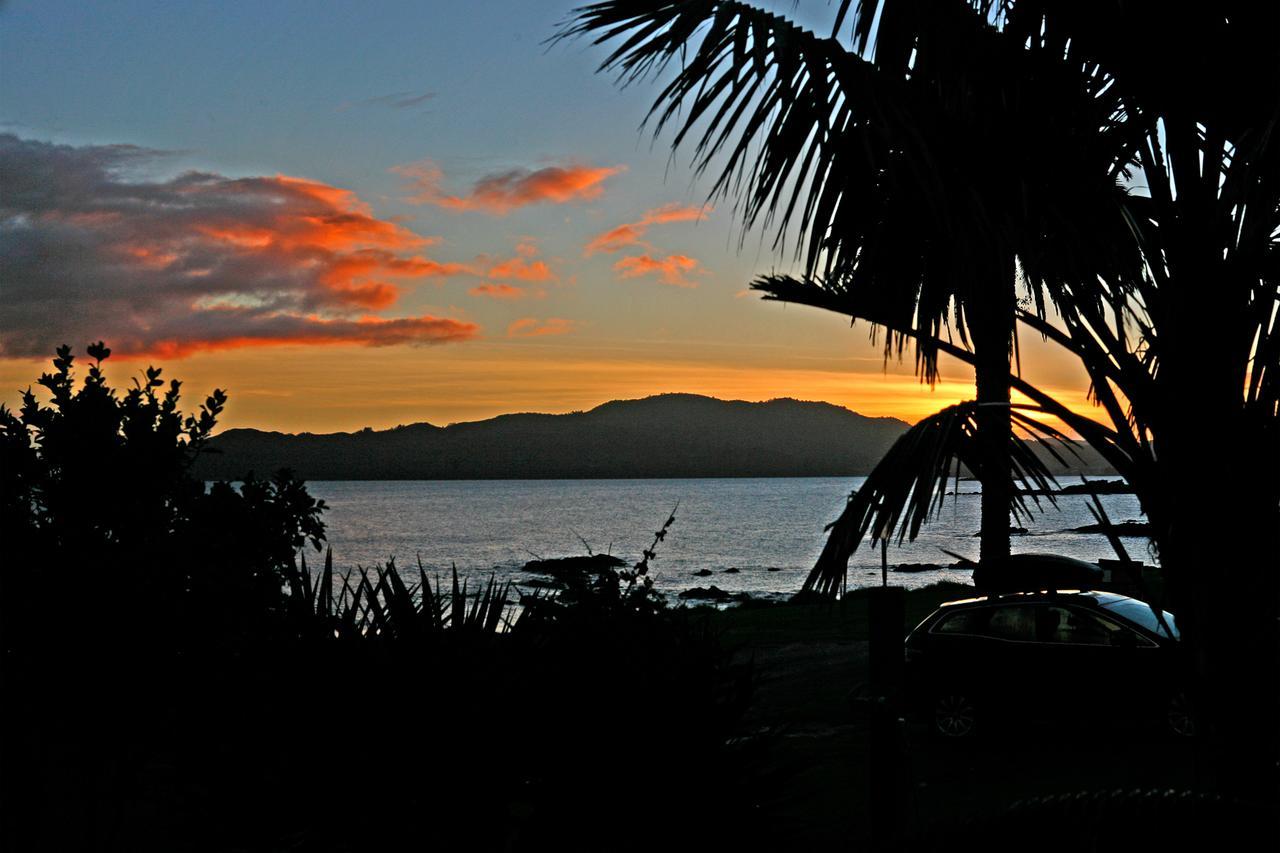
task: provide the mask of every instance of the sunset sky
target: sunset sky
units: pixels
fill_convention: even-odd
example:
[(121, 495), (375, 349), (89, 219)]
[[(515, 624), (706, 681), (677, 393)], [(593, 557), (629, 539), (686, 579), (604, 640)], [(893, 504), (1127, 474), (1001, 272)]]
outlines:
[[(753, 274), (796, 269), (760, 231), (741, 236), (729, 199), (705, 205), (709, 182), (693, 182), (686, 151), (669, 157), (669, 134), (653, 143), (638, 127), (658, 88), (648, 84), (621, 89), (594, 70), (605, 54), (584, 42), (545, 45), (574, 2), (102, 3), (13, 0), (0, 6), (0, 401), (12, 405), (40, 373), (55, 345), (104, 339), (113, 350), (111, 378), (121, 384), (149, 361), (184, 381), (190, 409), (214, 386), (228, 389), (231, 401), (221, 424), (296, 431), (348, 430), (423, 421), (441, 424), (515, 411), (565, 412), (612, 400), (680, 390), (751, 401), (782, 397), (828, 400), (863, 413), (914, 419), (972, 394), (971, 373), (958, 363), (944, 363), (942, 382), (932, 390), (915, 380), (911, 363), (887, 365), (863, 326), (820, 311), (763, 303), (745, 290)], [(1085, 405), (1083, 371), (1044, 344), (1023, 340), (1023, 372), (1065, 400)], [(809, 0), (798, 14), (825, 20), (828, 4)]]

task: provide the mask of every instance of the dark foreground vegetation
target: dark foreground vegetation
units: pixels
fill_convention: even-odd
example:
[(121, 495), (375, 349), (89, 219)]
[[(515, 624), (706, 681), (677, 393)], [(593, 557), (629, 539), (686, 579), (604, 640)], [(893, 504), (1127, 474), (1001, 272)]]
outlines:
[[(1108, 712), (1049, 728), (1018, 724), (974, 744), (940, 743), (911, 719), (878, 736), (850, 692), (870, 674), (869, 592), (856, 591), (835, 603), (811, 596), (786, 604), (749, 603), (735, 610), (671, 608), (654, 592), (648, 570), (675, 516), (667, 518), (636, 565), (591, 556), (547, 566), (559, 590), (521, 595), (492, 581), (479, 589), (391, 565), (337, 573), (324, 543), (323, 507), (289, 474), (208, 487), (189, 472), (226, 400), (216, 391), (193, 417), (178, 409), (180, 387), (151, 369), (123, 396), (105, 383), (102, 344), (78, 387), (66, 347), (40, 382), (50, 402), (29, 393), (18, 413), (0, 409), (4, 732), (4, 849), (66, 851), (642, 850), (647, 849), (807, 850), (827, 847), (929, 850), (1027, 841), (1008, 827), (1059, 826), (1038, 849), (1132, 850), (1139, 840), (1170, 850), (1199, 848), (1264, 829), (1274, 817), (1258, 806), (1191, 792), (1202, 782), (1199, 745), (1169, 738)], [(913, 625), (943, 601), (972, 594), (973, 587), (947, 583), (908, 594), (904, 622)]]
[(179, 387), (151, 369), (123, 396), (107, 386), (100, 366), (108, 351), (100, 344), (89, 349), (93, 362), (78, 388), (66, 347), (40, 382), (51, 399), (47, 405), (29, 393), (19, 413), (0, 410), (3, 516), (4, 842), (12, 850), (150, 850), (649, 849), (680, 827), (691, 845), (736, 835), (749, 821), (731, 818), (745, 801), (727, 743), (747, 698), (749, 667), (731, 663), (701, 615), (667, 609), (647, 579), (649, 552), (636, 566), (584, 575), (555, 598), (534, 596), (517, 606), (510, 589), (491, 583), (479, 591), (388, 565), (336, 576), (329, 555), (314, 574), (304, 556), (323, 541), (322, 505), (288, 474), (207, 488), (188, 471), (207, 441), (225, 398), (216, 391), (194, 417), (179, 412)]

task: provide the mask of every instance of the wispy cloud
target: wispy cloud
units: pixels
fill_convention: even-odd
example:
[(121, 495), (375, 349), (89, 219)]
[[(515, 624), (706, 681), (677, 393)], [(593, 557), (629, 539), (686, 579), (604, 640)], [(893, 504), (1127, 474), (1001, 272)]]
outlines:
[(525, 206), (544, 203), (561, 204), (596, 199), (602, 194), (604, 181), (625, 170), (626, 166), (598, 167), (572, 162), (532, 170), (520, 168), (494, 173), (480, 178), (465, 195), (449, 195), (442, 188), (444, 176), (438, 165), (428, 159), (393, 167), (391, 171), (407, 179), (411, 203), (434, 205), (450, 211), (478, 211), (500, 216)]
[(338, 106), (338, 111), (345, 111), (357, 106), (374, 106), (385, 107), (398, 110), (408, 109), (419, 106), (436, 97), (437, 93), (433, 91), (402, 91), (373, 97), (357, 101), (344, 102)]
[(638, 220), (623, 224), (595, 236), (584, 248), (584, 256), (590, 256), (598, 252), (615, 253), (630, 247), (639, 247), (647, 250), (642, 254), (623, 257), (614, 263), (613, 268), (620, 278), (625, 279), (654, 276), (667, 285), (692, 288), (698, 286), (689, 276), (705, 272), (697, 259), (681, 254), (660, 255), (644, 238), (652, 226), (669, 223), (697, 221), (705, 217), (712, 210), (671, 203), (648, 211)]
[(512, 301), (526, 298), (533, 295), (541, 295), (541, 291), (535, 292), (523, 287), (504, 284), (482, 284), (471, 288), (468, 293), (475, 296), (499, 300), (508, 300)]
[(161, 153), (131, 146), (66, 146), (0, 135), (0, 270), (4, 285), (4, 309), (0, 313), (0, 357), (47, 355), (58, 344), (104, 339), (120, 354), (180, 355), (200, 350), (279, 344), (430, 344), (463, 340), (479, 333), (476, 324), (436, 316), (380, 317), (369, 314), (395, 305), (405, 283), (475, 272), (473, 265), (438, 262), (422, 253), (433, 242), (372, 213), (369, 207), (348, 190), (289, 176), (234, 178), (206, 172), (189, 172), (167, 180), (147, 181), (126, 177), (144, 168)]
[(653, 257), (645, 253), (644, 255), (624, 257), (614, 263), (613, 267), (621, 279), (627, 279), (648, 276), (657, 276), (662, 283), (674, 286), (690, 288), (696, 287), (697, 283), (689, 279), (689, 275), (704, 272), (698, 260), (685, 255), (673, 254), (662, 257)]
[(506, 336), (514, 338), (549, 336), (566, 334), (574, 330), (577, 324), (573, 320), (562, 318), (549, 318), (542, 320), (532, 317), (523, 317), (509, 324)]
[(642, 218), (635, 222), (625, 223), (598, 235), (588, 242), (584, 250), (584, 256), (589, 256), (598, 252), (614, 253), (630, 246), (636, 245), (651, 248), (643, 239), (651, 225), (677, 222), (698, 221), (711, 212), (711, 208), (698, 208), (673, 203), (646, 212)]

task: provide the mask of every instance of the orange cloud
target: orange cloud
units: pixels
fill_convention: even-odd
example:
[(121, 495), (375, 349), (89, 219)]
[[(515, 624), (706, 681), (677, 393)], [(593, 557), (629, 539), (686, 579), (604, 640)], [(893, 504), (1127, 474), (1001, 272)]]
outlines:
[(699, 261), (688, 256), (675, 254), (660, 258), (656, 258), (646, 255), (624, 257), (612, 265), (620, 278), (627, 279), (651, 275), (656, 275), (665, 284), (681, 287), (696, 287), (696, 283), (687, 278), (687, 274), (701, 271)]
[(531, 295), (541, 295), (540, 292), (533, 292), (521, 287), (504, 284), (483, 284), (472, 288), (468, 291), (471, 295), (491, 298), (501, 300), (519, 300)]
[(516, 320), (509, 325), (507, 331), (507, 337), (536, 337), (566, 334), (573, 330), (576, 324), (572, 320), (561, 318), (549, 318), (544, 321), (540, 321), (533, 317), (524, 317)]
[(443, 172), (433, 161), (426, 160), (392, 167), (391, 171), (407, 178), (414, 193), (407, 200), (413, 203), (430, 204), (452, 211), (480, 211), (496, 215), (504, 215), (517, 208), (540, 203), (560, 204), (594, 199), (600, 196), (606, 179), (625, 170), (625, 166), (597, 167), (572, 162), (535, 170), (518, 168), (481, 177), (466, 196), (448, 195), (442, 190)]
[(398, 299), (399, 289), (382, 281), (372, 280), (373, 275), (387, 278), (416, 279), (451, 276), (475, 272), (471, 266), (457, 263), (441, 263), (421, 257), (401, 258), (383, 250), (363, 249), (332, 259), (319, 279), (324, 285), (348, 303), (369, 309), (383, 309), (391, 306)]
[(490, 279), (499, 280), (515, 280), (533, 283), (554, 281), (557, 277), (545, 261), (535, 260), (539, 252), (536, 239), (525, 237), (517, 244), (514, 257), (494, 263), (484, 274)]
[[(174, 180), (173, 188), (178, 196), (206, 210), (209, 215), (191, 224), (197, 230), (210, 237), (244, 247), (272, 246), (284, 250), (314, 248), (342, 251), (358, 247), (376, 247), (397, 251), (422, 248), (436, 241), (418, 235), (396, 223), (374, 217), (368, 205), (347, 190), (284, 175), (228, 180), (219, 176), (190, 173)], [(275, 208), (261, 206), (261, 201), (270, 198), (277, 204)], [(215, 210), (210, 202), (227, 203), (226, 210)], [(248, 202), (243, 209), (236, 209), (235, 200)]]
[(712, 210), (708, 208), (698, 208), (672, 203), (646, 212), (642, 218), (635, 222), (622, 224), (593, 238), (584, 249), (584, 256), (589, 256), (597, 252), (614, 253), (628, 246), (637, 245), (648, 247), (643, 238), (651, 225), (687, 221), (698, 221)]
[(512, 279), (530, 282), (544, 282), (553, 280), (555, 276), (545, 262), (539, 260), (530, 262), (520, 257), (516, 257), (497, 263), (487, 271), (487, 276), (492, 279)]
[(290, 176), (233, 178), (192, 171), (161, 182), (127, 178), (123, 167), (144, 165), (160, 153), (126, 146), (60, 146), (0, 133), (0, 173), (9, 177), (6, 207), (0, 211), (0, 255), (6, 259), (5, 310), (0, 316), (0, 356), (44, 355), (63, 342), (106, 339), (121, 353), (183, 353), (203, 349), (258, 345), (269, 342), (381, 344), (418, 335), (427, 343), (464, 339), (474, 327), (439, 318), (353, 318), (354, 313), (389, 309), (396, 303), (406, 282), (477, 272), (471, 265), (439, 262), (421, 253), (433, 241), (372, 213), (370, 207), (348, 190)]

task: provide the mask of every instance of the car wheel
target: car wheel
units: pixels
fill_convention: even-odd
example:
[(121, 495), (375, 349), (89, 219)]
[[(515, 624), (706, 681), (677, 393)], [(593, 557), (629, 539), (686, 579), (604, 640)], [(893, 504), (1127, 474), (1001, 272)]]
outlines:
[(1166, 711), (1166, 726), (1169, 733), (1177, 737), (1194, 737), (1196, 733), (1196, 723), (1189, 700), (1185, 692), (1179, 691), (1169, 699)]
[(975, 734), (977, 727), (977, 710), (971, 699), (965, 694), (958, 692), (950, 692), (939, 695), (934, 702), (933, 729), (936, 734), (944, 738), (955, 739), (971, 737)]

